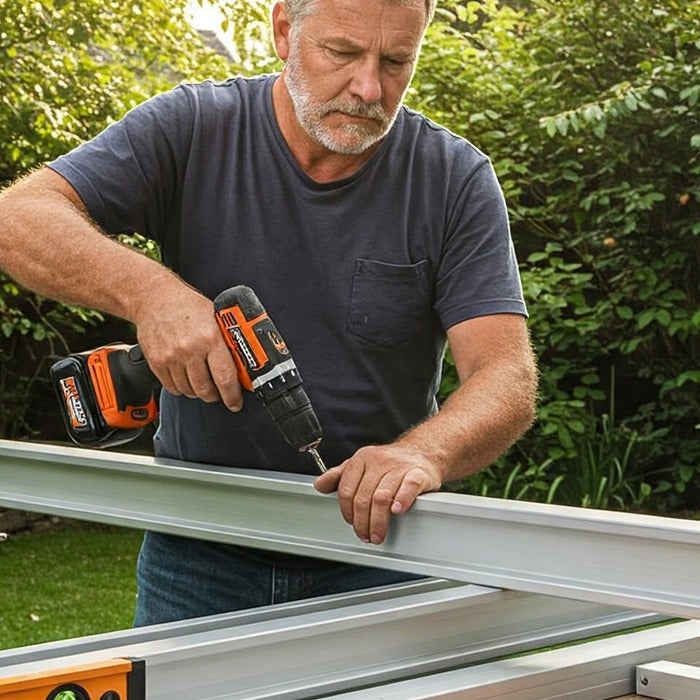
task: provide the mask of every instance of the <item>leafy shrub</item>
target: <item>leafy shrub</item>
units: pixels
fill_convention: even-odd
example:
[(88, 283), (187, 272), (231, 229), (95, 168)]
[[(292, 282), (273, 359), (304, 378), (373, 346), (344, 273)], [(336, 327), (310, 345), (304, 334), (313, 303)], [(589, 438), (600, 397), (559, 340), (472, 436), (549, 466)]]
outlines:
[[(490, 154), (503, 183), (522, 267), (524, 289), (531, 313), (530, 328), (542, 371), (539, 423), (500, 464), (466, 482), (464, 489), (483, 491), (490, 477), (497, 491), (522, 494), (593, 505), (667, 508), (691, 507), (697, 494), (700, 459), (700, 265), (700, 5), (670, 0), (604, 0), (597, 2), (535, 0), (518, 6), (488, 1), (445, 4), (441, 21), (433, 27), (413, 96), (416, 104), (467, 137)], [(616, 420), (610, 420), (610, 403), (615, 394)], [(591, 483), (603, 484), (607, 485), (597, 494)], [(613, 481), (626, 483), (608, 493)]]

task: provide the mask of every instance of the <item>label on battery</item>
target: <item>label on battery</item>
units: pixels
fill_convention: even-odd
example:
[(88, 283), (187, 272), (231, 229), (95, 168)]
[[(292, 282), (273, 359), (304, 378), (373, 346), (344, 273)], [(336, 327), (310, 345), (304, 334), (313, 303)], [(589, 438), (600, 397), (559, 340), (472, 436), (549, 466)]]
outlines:
[(60, 385), (70, 418), (71, 424), (74, 428), (82, 428), (87, 427), (87, 417), (81, 401), (74, 377), (68, 377), (60, 379)]

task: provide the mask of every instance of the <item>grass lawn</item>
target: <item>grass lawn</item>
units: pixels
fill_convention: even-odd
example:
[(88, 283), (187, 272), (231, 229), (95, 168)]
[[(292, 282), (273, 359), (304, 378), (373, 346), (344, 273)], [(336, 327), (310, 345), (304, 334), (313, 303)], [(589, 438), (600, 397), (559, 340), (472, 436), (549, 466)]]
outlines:
[(70, 522), (65, 528), (16, 534), (0, 544), (0, 585), (3, 593), (0, 608), (0, 649), (12, 648), (36, 643), (128, 628), (132, 622), (136, 595), (135, 566), (142, 535), (139, 531), (87, 523)]

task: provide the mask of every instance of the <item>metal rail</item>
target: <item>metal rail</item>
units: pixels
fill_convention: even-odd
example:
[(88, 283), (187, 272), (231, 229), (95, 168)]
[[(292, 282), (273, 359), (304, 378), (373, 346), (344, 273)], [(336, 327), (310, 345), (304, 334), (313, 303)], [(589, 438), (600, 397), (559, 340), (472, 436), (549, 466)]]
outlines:
[(654, 621), (656, 616), (594, 604), (513, 592), (497, 591), (469, 585), (457, 585), (432, 580), (206, 618), (0, 652), (0, 680), (126, 657), (145, 661), (146, 697), (150, 700), (202, 700), (206, 698), (272, 699), (313, 698), (460, 667), (571, 640), (625, 629)]
[(637, 692), (647, 697), (659, 700), (697, 700), (700, 696), (700, 667), (668, 661), (658, 661), (637, 666), (636, 671), (636, 688)]
[(319, 495), (312, 487), (312, 477), (258, 472), (51, 445), (0, 441), (0, 505), (131, 527), (145, 528), (231, 543), (412, 572), (478, 584), (635, 608), (682, 617), (700, 617), (700, 522), (527, 503), (443, 493), (422, 495), (408, 514), (393, 518), (390, 536), (382, 546), (360, 543), (339, 515), (335, 497)]
[[(384, 685), (332, 695), (338, 700), (427, 700), (560, 700), (607, 700), (635, 692), (635, 667), (662, 658), (686, 664), (700, 664), (700, 621), (693, 620), (674, 624), (662, 628), (630, 633), (622, 636), (585, 643), (561, 649), (492, 662)], [(699, 697), (679, 694), (649, 696), (679, 700)]]

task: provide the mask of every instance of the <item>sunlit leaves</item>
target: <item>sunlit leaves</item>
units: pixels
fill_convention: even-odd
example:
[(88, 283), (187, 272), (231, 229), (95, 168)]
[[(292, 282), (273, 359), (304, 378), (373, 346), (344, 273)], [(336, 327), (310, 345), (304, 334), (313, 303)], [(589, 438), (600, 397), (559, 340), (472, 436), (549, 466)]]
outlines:
[(228, 76), (226, 62), (206, 48), (185, 20), (184, 1), (140, 0), (124, 3), (114, 0), (45, 0), (34, 2), (0, 1), (0, 133), (0, 179), (8, 179), (25, 169), (56, 156), (93, 134), (154, 92), (168, 88), (181, 80)]

